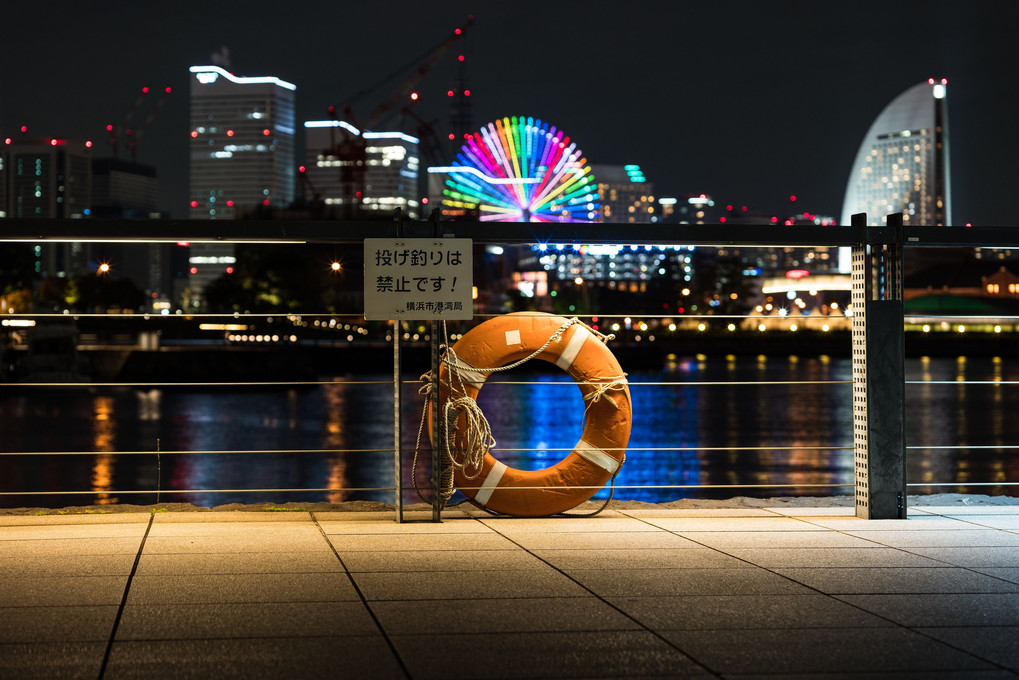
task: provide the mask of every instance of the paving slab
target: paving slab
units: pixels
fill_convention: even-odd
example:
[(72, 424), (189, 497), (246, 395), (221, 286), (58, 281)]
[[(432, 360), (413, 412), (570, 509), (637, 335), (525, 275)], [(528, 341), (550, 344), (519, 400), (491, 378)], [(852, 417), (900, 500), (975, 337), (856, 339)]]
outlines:
[[(384, 534), (388, 535), (445, 534), (467, 534), (492, 533), (492, 529), (481, 522), (471, 519), (444, 521), (440, 523), (429, 522), (411, 523), (400, 523), (390, 520), (367, 520), (363, 521), (351, 520), (342, 521), (319, 519), (318, 524), (326, 535), (337, 534)], [(327, 513), (316, 513), (317, 517)]]
[(26, 577), (0, 577), (0, 606), (8, 607), (54, 606), (69, 605), (118, 605), (122, 601), (128, 577), (124, 576)]
[[(642, 518), (653, 518), (657, 517), (678, 518), (691, 517), (695, 518), (716, 517), (730, 518), (735, 517), (773, 517), (776, 511), (769, 508), (702, 508), (692, 509), (657, 507), (626, 509), (620, 512), (627, 516)], [(803, 508), (808, 512), (812, 509)]]
[(137, 555), (130, 553), (93, 555), (87, 554), (45, 555), (25, 554), (32, 551), (22, 551), (18, 554), (9, 554), (5, 551), (0, 551), (0, 577), (39, 577), (106, 576), (121, 575), (126, 576), (130, 573)]
[(49, 640), (57, 640), (67, 642), (104, 642), (108, 640), (112, 631), (118, 607), (114, 604), (106, 605), (72, 605), (0, 607), (0, 644), (19, 643), (33, 643)]
[(977, 550), (970, 547), (962, 547), (942, 546), (940, 547), (910, 547), (906, 549), (909, 553), (926, 557), (957, 566), (970, 567), (1019, 567), (1019, 548), (1012, 546), (989, 547), (984, 545)]
[(253, 521), (241, 522), (153, 523), (148, 534), (149, 538), (160, 537), (190, 537), (233, 536), (251, 539), (264, 539), (269, 540), (316, 537), (321, 538), (321, 533), (311, 521), (299, 522), (291, 520), (278, 522), (257, 522)]
[(846, 534), (884, 545), (901, 548), (920, 547), (970, 547), (974, 548), (993, 547), (1012, 547), (1019, 548), (1019, 534), (996, 530), (973, 528), (975, 529), (917, 531), (913, 530), (888, 530), (868, 531), (846, 530)]
[(522, 633), (511, 635), (486, 634), (428, 635), (399, 635), (392, 638), (394, 645), (403, 658), (415, 680), (478, 678), (593, 678), (670, 677), (715, 678), (687, 656), (652, 633), (644, 631), (586, 631), (588, 632)]
[(78, 538), (43, 540), (37, 540), (26, 538), (4, 541), (0, 553), (5, 556), (23, 556), (45, 558), (55, 558), (67, 555), (82, 555), (137, 554), (141, 543), (141, 536), (134, 538)]
[(631, 597), (610, 597), (608, 601), (647, 627), (656, 631), (671, 630), (740, 630), (802, 628), (849, 628), (894, 626), (891, 622), (835, 599), (817, 593), (805, 592), (792, 595), (730, 595)]
[(967, 522), (961, 518), (932, 515), (918, 517), (910, 517), (904, 521), (896, 519), (880, 520), (868, 520), (856, 518), (803, 518), (803, 522), (808, 522), (818, 527), (843, 531), (921, 531), (940, 530), (949, 531), (953, 530), (966, 531), (980, 527), (972, 522)]
[(370, 606), (385, 632), (390, 635), (412, 635), (502, 633), (518, 633), (614, 630), (638, 630), (641, 626), (602, 599), (587, 595), (574, 597), (543, 597), (436, 600), (384, 601), (371, 601)]
[(619, 549), (642, 550), (665, 548), (699, 548), (704, 547), (692, 541), (677, 535), (659, 530), (654, 532), (624, 532), (546, 533), (534, 532), (513, 534), (513, 541), (521, 547), (528, 550), (553, 549)]
[(288, 573), (284, 574), (189, 574), (179, 575), (137, 576), (133, 579), (127, 601), (128, 605), (145, 604), (167, 604), (210, 603), (344, 601), (359, 599), (347, 576), (342, 573), (316, 574)]
[(590, 595), (581, 586), (557, 571), (543, 564), (531, 570), (504, 570), (406, 573), (402, 572), (377, 572), (352, 574), (357, 586), (368, 601), (381, 600), (439, 599), (531, 598), (538, 594), (549, 597), (584, 597)]
[(768, 568), (783, 567), (896, 567), (914, 568), (947, 566), (945, 562), (897, 549), (875, 546), (862, 548), (725, 548), (726, 553), (749, 563)]
[(349, 551), (410, 551), (451, 550), (455, 551), (472, 550), (515, 550), (519, 547), (503, 536), (491, 532), (483, 534), (360, 534), (356, 535), (338, 534), (330, 535), (328, 539), (334, 548), (341, 553)]
[(85, 513), (45, 514), (21, 515), (0, 514), (0, 527), (71, 525), (78, 527), (108, 524), (139, 524), (148, 525), (153, 513), (145, 512), (132, 513), (116, 512), (92, 512)]
[(508, 535), (535, 533), (567, 533), (636, 532), (652, 532), (658, 530), (651, 522), (627, 517), (599, 517), (576, 519), (552, 518), (491, 518), (479, 520), (482, 524), (497, 532)]
[(85, 525), (63, 524), (4, 526), (0, 532), (0, 551), (8, 542), (28, 540), (84, 540), (102, 538), (125, 538), (140, 539), (145, 533), (148, 524), (136, 523), (90, 523)]
[(167, 604), (151, 605), (128, 605), (124, 609), (117, 633), (117, 640), (187, 640), (245, 638), (348, 636), (365, 636), (380, 635), (377, 627), (362, 602), (358, 601), (327, 602), (291, 602)]
[(992, 515), (996, 516), (1011, 515), (1019, 515), (1019, 504), (1006, 505), (998, 504), (978, 504), (974, 505), (962, 505), (910, 507), (909, 512), (920, 512), (952, 516), (957, 515)]
[(284, 677), (331, 680), (343, 679), (390, 680), (404, 676), (388, 645), (380, 636), (360, 637), (293, 637), (275, 636), (267, 638), (133, 641), (118, 641), (113, 646), (103, 680), (150, 680), (154, 678), (207, 678), (249, 680), (277, 680)]
[(533, 554), (557, 568), (567, 571), (589, 569), (672, 569), (695, 568), (734, 568), (748, 566), (741, 560), (718, 551), (705, 548), (688, 548), (674, 549), (666, 548), (642, 550), (627, 550), (626, 549), (572, 549), (534, 550)]
[(757, 672), (764, 667), (774, 674), (831, 673), (907, 671), (978, 670), (998, 670), (992, 663), (912, 631), (900, 628), (868, 627), (864, 628), (831, 628), (758, 630), (752, 636), (741, 630), (665, 631), (663, 635), (698, 661), (724, 675)]
[(834, 518), (855, 517), (855, 507), (850, 506), (844, 507), (809, 507), (797, 506), (789, 507), (776, 506), (767, 508), (767, 512), (785, 516), (808, 518)]
[(197, 512), (152, 512), (153, 524), (174, 524), (189, 523), (193, 524), (210, 523), (283, 523), (290, 522), (299, 523), (308, 522), (311, 517), (310, 512), (284, 511), (273, 512), (261, 511), (201, 511)]
[(814, 531), (824, 531), (824, 528), (798, 518), (797, 517), (756, 517), (751, 520), (744, 518), (711, 518), (695, 517), (679, 518), (669, 517), (647, 518), (648, 523), (666, 530), (679, 532), (685, 535), (692, 532), (766, 532), (789, 531), (795, 532)]
[(1011, 593), (1019, 591), (1014, 583), (962, 568), (952, 567), (912, 568), (893, 567), (847, 568), (813, 568), (777, 568), (775, 572), (804, 585), (827, 594), (870, 593)]
[(984, 574), (1013, 583), (1019, 584), (1019, 567), (994, 568), (992, 567), (980, 567), (972, 569), (973, 571)]
[(991, 629), (981, 628), (957, 628), (925, 627), (923, 633), (953, 646), (1007, 668), (1013, 671), (1019, 671), (1019, 625)]
[(808, 593), (809, 589), (788, 579), (760, 568), (748, 566), (734, 569), (726, 568), (702, 569), (698, 568), (657, 570), (567, 570), (568, 575), (596, 594), (605, 598), (630, 596), (641, 597), (659, 597), (683, 595), (719, 595), (732, 594), (747, 595)]
[[(344, 566), (351, 572), (409, 572), (522, 570), (540, 569), (545, 566), (537, 557), (522, 550), (477, 550), (463, 551), (441, 550), (420, 550), (416, 551), (345, 551), (340, 554)], [(333, 562), (339, 563), (333, 556)]]
[(147, 554), (250, 552), (278, 552), (287, 554), (303, 551), (329, 551), (329, 545), (321, 534), (285, 535), (262, 536), (258, 535), (234, 534), (227, 532), (219, 532), (211, 534), (184, 536), (168, 536), (150, 535), (146, 541), (145, 550)]
[(28, 643), (0, 644), (0, 678), (16, 680), (94, 680), (98, 677), (103, 657), (107, 646), (107, 642), (64, 641), (36, 641)]
[(876, 543), (863, 537), (825, 530), (800, 531), (752, 532), (745, 531), (731, 532), (713, 532), (707, 531), (697, 532), (679, 531), (678, 535), (702, 545), (723, 550), (729, 548), (802, 548), (879, 547)]
[[(200, 574), (267, 574), (343, 572), (343, 566), (323, 540), (323, 549), (318, 551), (290, 552), (282, 551), (274, 552), (192, 553), (151, 554), (147, 552), (140, 557), (136, 573), (141, 576)], [(266, 545), (258, 544), (264, 549)]]
[(907, 627), (916, 628), (927, 626), (942, 627), (959, 627), (1010, 626), (1019, 625), (1019, 593), (992, 593), (963, 594), (951, 593), (947, 594), (875, 594), (837, 595), (839, 599)]
[(950, 516), (951, 519), (983, 527), (998, 529), (1013, 532), (1019, 531), (1019, 514), (1015, 515), (1003, 516), (971, 515), (964, 515)]

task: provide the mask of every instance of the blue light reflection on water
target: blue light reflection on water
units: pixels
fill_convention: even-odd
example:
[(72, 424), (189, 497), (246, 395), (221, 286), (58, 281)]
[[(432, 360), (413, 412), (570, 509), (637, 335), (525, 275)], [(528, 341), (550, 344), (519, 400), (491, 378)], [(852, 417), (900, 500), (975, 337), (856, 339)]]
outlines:
[[(230, 502), (380, 500), (392, 502), (392, 492), (349, 492), (344, 489), (388, 487), (393, 485), (392, 389), (385, 376), (374, 376), (381, 384), (360, 384), (372, 376), (360, 376), (305, 390), (136, 390), (36, 392), (27, 389), (0, 399), (1, 451), (89, 451), (87, 456), (0, 456), (0, 491), (95, 489), (98, 502), (151, 503), (155, 495), (117, 495), (116, 490), (175, 489), (328, 488), (324, 493), (164, 494), (160, 499), (215, 505)], [(736, 495), (839, 494), (851, 491), (842, 487), (785, 488), (779, 485), (852, 484), (852, 409), (850, 359), (717, 357), (679, 359), (658, 372), (629, 375), (634, 420), (626, 462), (615, 482), (619, 487), (665, 485), (699, 488), (618, 489), (614, 497), (659, 502), (685, 497), (730, 497)], [(1019, 446), (1019, 387), (1000, 383), (1019, 379), (1019, 362), (985, 359), (909, 359), (907, 389), (907, 443), (911, 448), (908, 469), (909, 482), (1019, 482), (1019, 454), (1007, 449), (948, 449), (944, 446)], [(553, 367), (541, 372), (513, 372), (493, 377), (478, 397), (498, 441), (496, 456), (513, 467), (540, 469), (556, 462), (578, 441), (583, 427), (584, 404), (573, 380)], [(403, 413), (404, 479), (411, 484), (411, 460), (420, 417), (419, 384), (405, 384)], [(0, 496), (3, 506), (88, 504), (94, 497), (53, 495), (44, 497)], [(1019, 494), (1019, 487), (971, 487), (969, 492)], [(255, 453), (203, 453), (154, 455), (157, 440), (162, 451), (251, 451)], [(417, 471), (418, 483), (427, 485), (429, 451)], [(707, 485), (771, 485), (766, 489), (740, 488), (709, 489)], [(123, 451), (150, 451), (145, 455), (123, 455)], [(987, 380), (995, 384), (962, 383)]]

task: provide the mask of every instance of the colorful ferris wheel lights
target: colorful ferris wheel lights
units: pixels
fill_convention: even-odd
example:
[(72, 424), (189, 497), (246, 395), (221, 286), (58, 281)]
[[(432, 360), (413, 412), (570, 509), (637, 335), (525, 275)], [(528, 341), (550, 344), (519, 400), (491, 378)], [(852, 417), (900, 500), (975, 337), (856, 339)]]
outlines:
[(494, 121), (469, 136), (450, 167), (432, 169), (449, 174), (445, 182), (443, 205), (454, 208), (478, 209), (481, 221), (544, 222), (592, 222), (600, 216), (600, 196), (589, 166), (576, 144), (555, 127), (532, 117), (513, 116)]

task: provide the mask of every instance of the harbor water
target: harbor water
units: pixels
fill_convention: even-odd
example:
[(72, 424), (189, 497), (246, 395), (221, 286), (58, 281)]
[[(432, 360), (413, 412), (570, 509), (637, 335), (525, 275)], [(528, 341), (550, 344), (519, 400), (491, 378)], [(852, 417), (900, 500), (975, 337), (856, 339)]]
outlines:
[[(151, 504), (157, 500), (211, 506), (228, 503), (394, 501), (393, 408), (391, 375), (326, 376), (322, 385), (295, 387), (211, 387), (60, 389), (25, 387), (0, 391), (0, 504), (4, 507), (50, 507), (115, 503)], [(661, 502), (679, 499), (851, 494), (853, 481), (852, 370), (850, 358), (809, 357), (677, 357), (660, 370), (629, 374), (634, 420), (626, 461), (615, 481), (614, 498)], [(956, 492), (1019, 495), (1019, 383), (1019, 360), (984, 358), (908, 358), (906, 369), (907, 479), (912, 493)], [(539, 469), (559, 461), (576, 443), (583, 428), (584, 404), (570, 377), (552, 370), (515, 371), (492, 378), (478, 397), (497, 442), (494, 455), (512, 467)], [(416, 376), (406, 376), (402, 409), (404, 500), (417, 501), (413, 483), (427, 487), (431, 455), (425, 434), (420, 464), (413, 466), (423, 399)], [(13, 495), (9, 492), (46, 492), (33, 495)]]

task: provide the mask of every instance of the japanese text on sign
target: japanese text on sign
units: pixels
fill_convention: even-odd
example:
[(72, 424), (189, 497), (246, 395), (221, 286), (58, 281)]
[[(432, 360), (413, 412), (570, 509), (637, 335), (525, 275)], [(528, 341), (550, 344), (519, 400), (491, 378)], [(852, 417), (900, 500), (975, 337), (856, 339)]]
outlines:
[(418, 320), (425, 319), (472, 319), (472, 243), (470, 239), (365, 239), (365, 278), (364, 282), (365, 318), (369, 320), (396, 319)]

